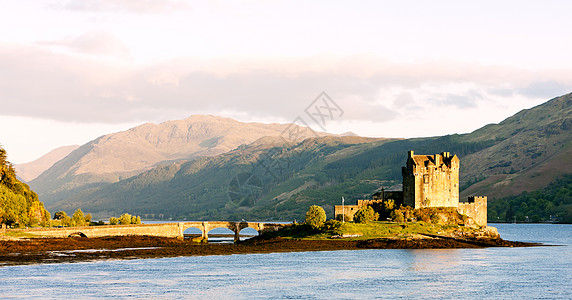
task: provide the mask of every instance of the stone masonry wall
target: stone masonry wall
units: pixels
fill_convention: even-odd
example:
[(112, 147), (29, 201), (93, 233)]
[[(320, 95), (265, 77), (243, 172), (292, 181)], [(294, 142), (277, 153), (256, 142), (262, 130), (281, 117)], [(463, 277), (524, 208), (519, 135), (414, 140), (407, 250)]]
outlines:
[(473, 196), (469, 197), (467, 202), (460, 202), (456, 210), (460, 213), (466, 215), (474, 220), (478, 225), (483, 226), (487, 225), (487, 196)]

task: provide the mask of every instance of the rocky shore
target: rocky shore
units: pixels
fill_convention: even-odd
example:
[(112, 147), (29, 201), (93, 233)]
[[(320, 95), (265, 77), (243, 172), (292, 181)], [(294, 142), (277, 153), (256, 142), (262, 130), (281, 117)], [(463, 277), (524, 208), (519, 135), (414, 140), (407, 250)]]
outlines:
[(500, 238), (457, 238), (426, 235), (422, 237), (408, 238), (385, 238), (362, 240), (348, 240), (344, 239), (328, 240), (316, 240), (273, 238), (254, 238), (235, 244), (204, 244), (183, 240), (168, 238), (144, 236), (125, 236), (94, 238), (37, 238), (0, 241), (0, 266), (24, 264), (77, 262), (107, 259), (131, 259), (188, 256), (221, 255), (259, 253), (346, 250), (381, 249), (422, 249), (455, 248), (510, 247), (521, 247), (536, 246), (540, 244), (506, 241)]

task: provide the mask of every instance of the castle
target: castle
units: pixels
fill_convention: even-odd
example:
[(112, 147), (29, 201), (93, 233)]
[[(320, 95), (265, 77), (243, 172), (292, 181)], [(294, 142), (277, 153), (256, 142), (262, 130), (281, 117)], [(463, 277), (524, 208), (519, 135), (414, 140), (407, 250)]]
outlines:
[(356, 205), (335, 205), (335, 218), (342, 214), (353, 220), (354, 215), (362, 206), (373, 205), (392, 199), (396, 205), (410, 206), (415, 209), (430, 207), (455, 207), (458, 212), (472, 218), (477, 225), (487, 226), (487, 197), (472, 196), (462, 202), (459, 201), (459, 177), (460, 159), (455, 155), (451, 156), (449, 152), (432, 155), (415, 155), (413, 151), (409, 151), (406, 166), (402, 168), (403, 184), (403, 191), (388, 191), (382, 190), (372, 196), (373, 200), (358, 200)]

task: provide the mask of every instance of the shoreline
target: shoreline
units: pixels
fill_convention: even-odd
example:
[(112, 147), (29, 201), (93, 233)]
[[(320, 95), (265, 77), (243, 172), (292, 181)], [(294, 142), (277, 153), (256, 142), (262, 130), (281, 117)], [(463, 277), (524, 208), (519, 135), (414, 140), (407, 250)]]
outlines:
[(145, 236), (122, 236), (95, 238), (35, 238), (15, 240), (0, 240), (0, 267), (5, 266), (44, 263), (64, 263), (116, 259), (135, 259), (217, 255), (320, 251), (384, 249), (443, 249), (466, 248), (549, 246), (544, 244), (509, 241), (498, 238), (480, 238), (464, 239), (430, 235), (418, 238), (379, 238), (359, 240), (336, 239), (331, 240), (286, 239), (281, 237), (271, 238), (253, 238), (234, 244), (216, 244), (200, 243), (172, 238)]

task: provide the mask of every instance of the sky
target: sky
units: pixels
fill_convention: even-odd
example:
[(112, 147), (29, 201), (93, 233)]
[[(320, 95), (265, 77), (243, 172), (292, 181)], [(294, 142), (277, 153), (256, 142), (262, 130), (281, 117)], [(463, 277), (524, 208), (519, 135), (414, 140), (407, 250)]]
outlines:
[(29, 162), (59, 146), (83, 144), (102, 135), (125, 130), (144, 123), (183, 119), (195, 114), (207, 114), (234, 118), (244, 122), (283, 123), (296, 122), (316, 130), (334, 133), (354, 132), (358, 135), (376, 137), (418, 137), (470, 132), (490, 123), (497, 123), (519, 111), (572, 91), (572, 27), (569, 22), (570, 1), (196, 1), (154, 0), (70, 0), (20, 1), (0, 0), (0, 143), (13, 163)]

